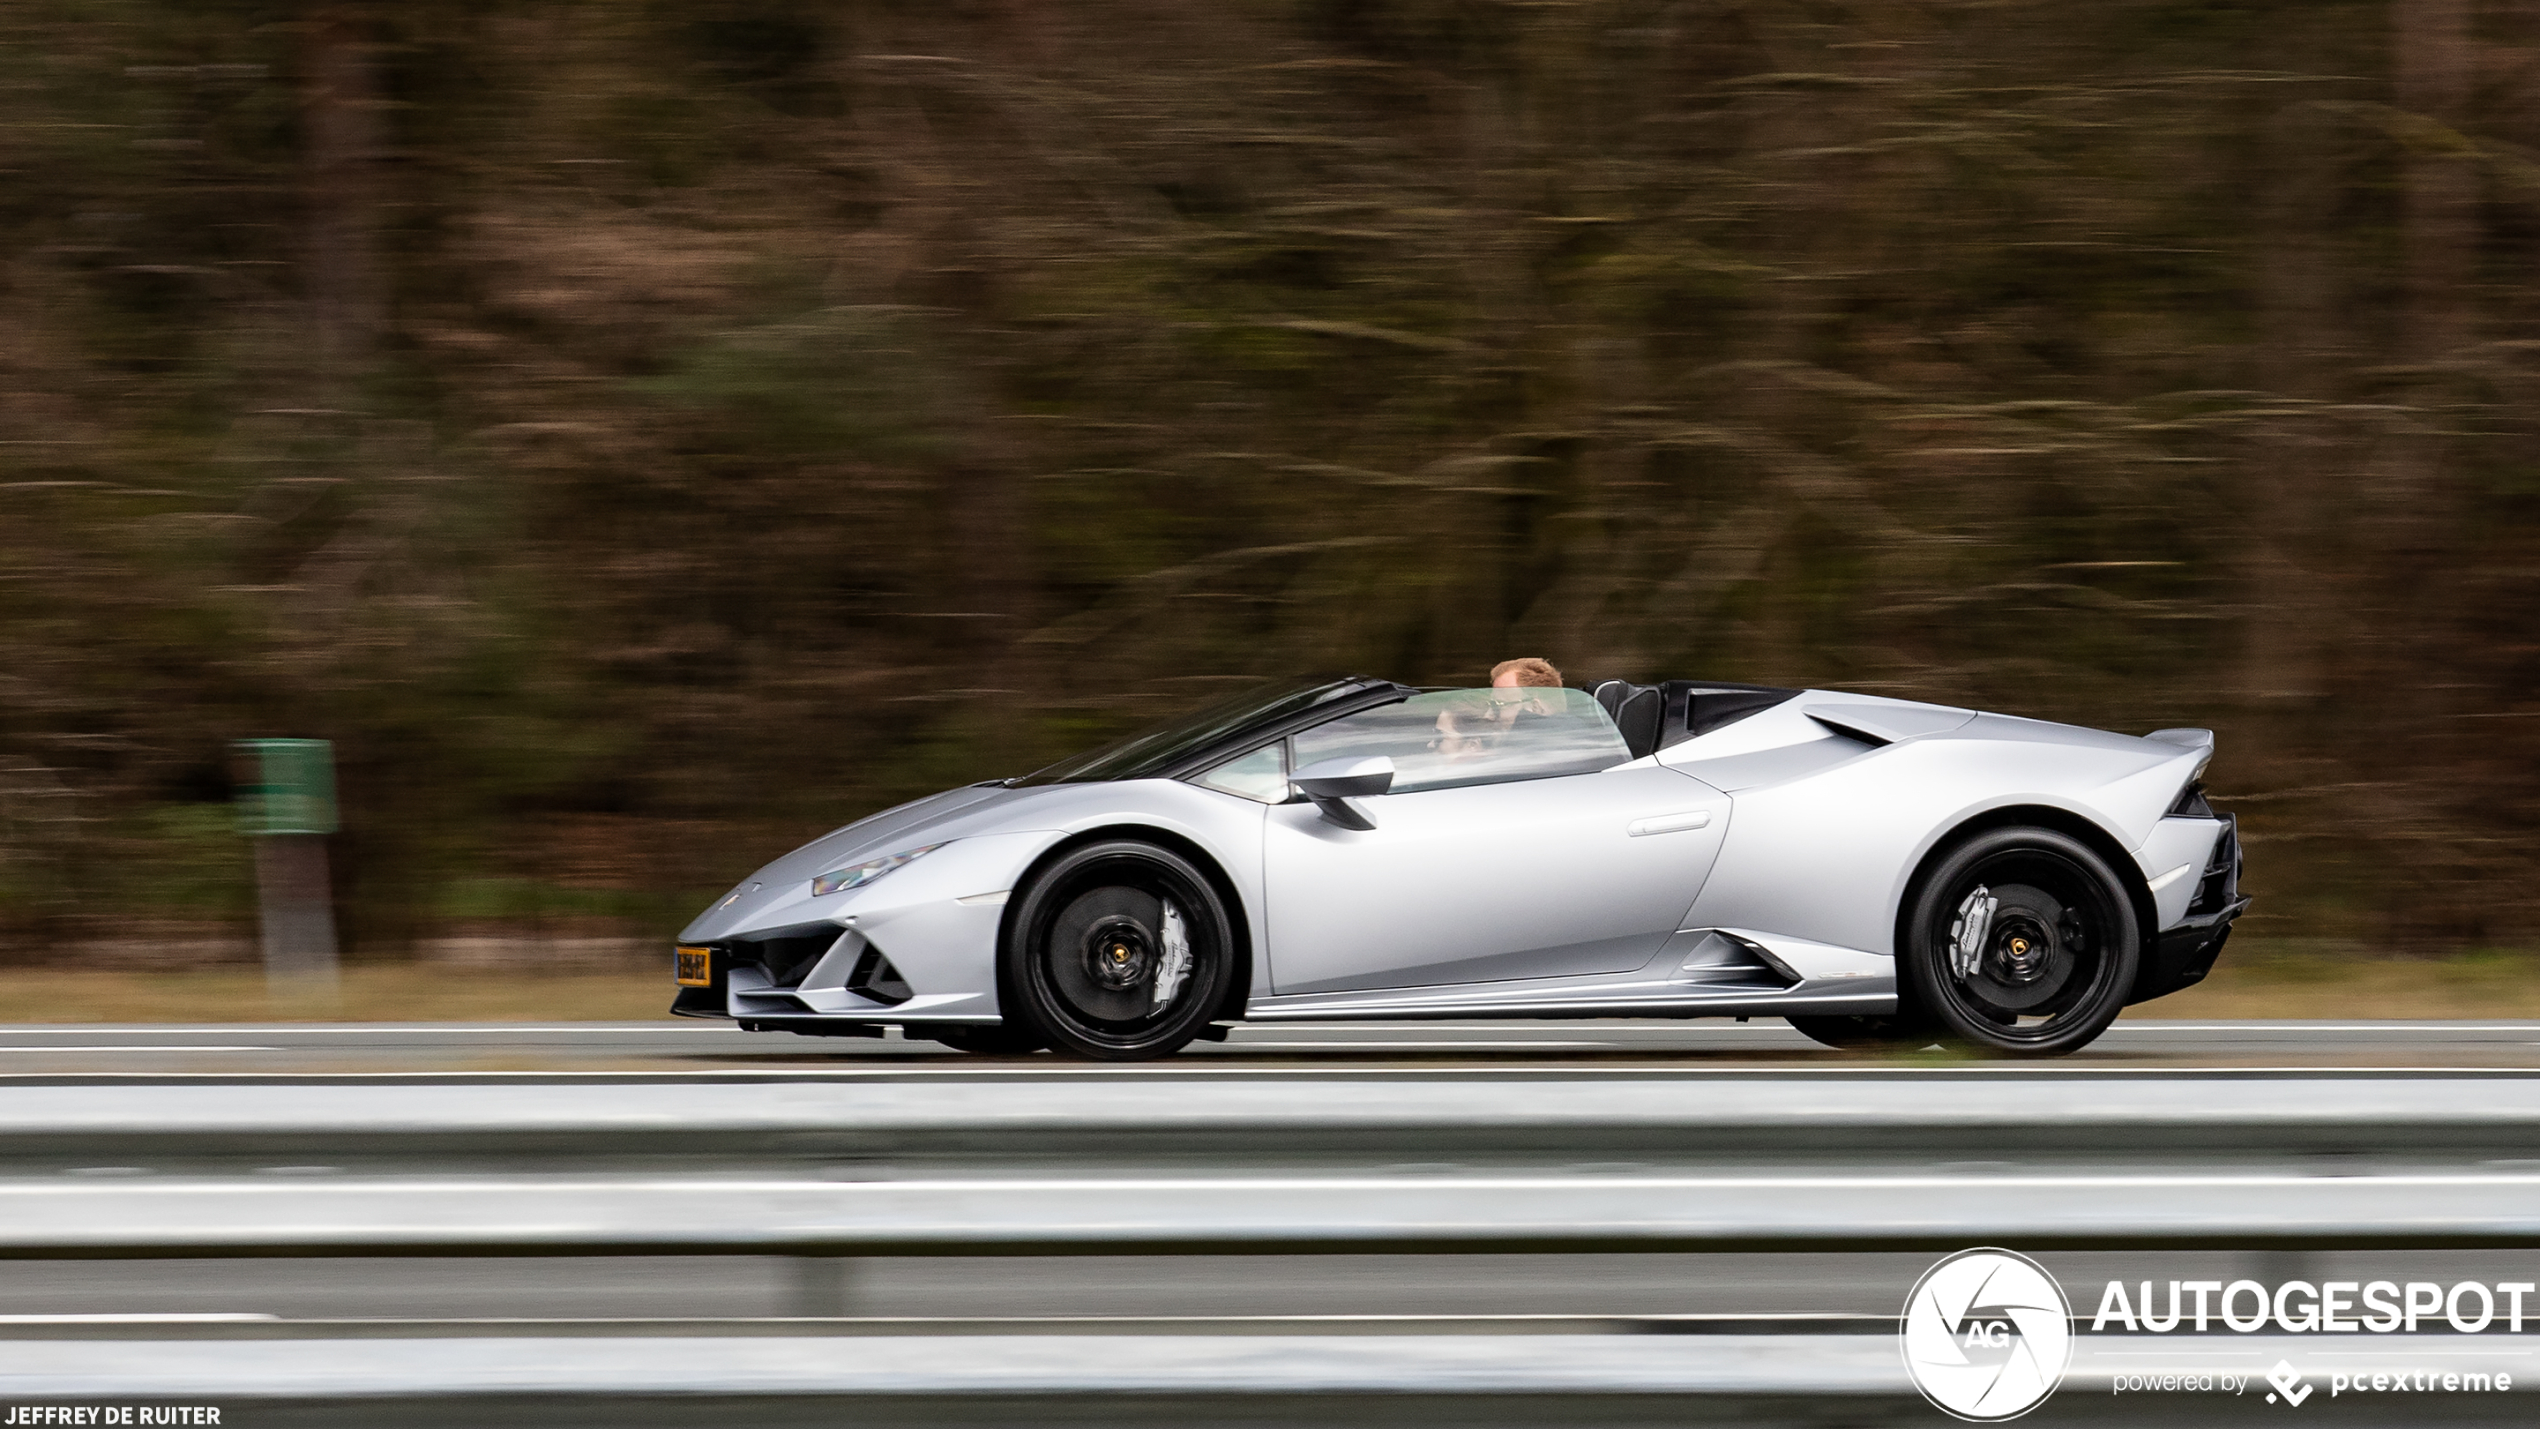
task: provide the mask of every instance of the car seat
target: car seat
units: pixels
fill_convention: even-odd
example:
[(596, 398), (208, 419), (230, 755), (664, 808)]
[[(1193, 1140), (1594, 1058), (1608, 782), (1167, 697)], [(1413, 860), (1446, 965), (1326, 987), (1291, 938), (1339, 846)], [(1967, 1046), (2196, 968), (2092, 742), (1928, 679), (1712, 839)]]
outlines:
[(1608, 680), (1596, 686), (1592, 694), (1614, 722), (1634, 759), (1646, 757), (1658, 748), (1665, 697), (1660, 688), (1634, 685), (1621, 680)]

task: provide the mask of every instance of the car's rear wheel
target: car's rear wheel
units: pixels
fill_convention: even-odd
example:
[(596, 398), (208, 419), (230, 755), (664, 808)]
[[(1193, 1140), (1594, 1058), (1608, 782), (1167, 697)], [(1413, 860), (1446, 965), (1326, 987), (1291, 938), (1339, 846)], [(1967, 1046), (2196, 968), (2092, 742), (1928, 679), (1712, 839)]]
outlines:
[(916, 1034), (963, 1052), (986, 1055), (1021, 1055), (1040, 1051), (1048, 1045), (1047, 1040), (1031, 1032), (1008, 1025), (960, 1025), (931, 1030)]
[(1903, 971), (1912, 993), (1948, 1039), (1974, 1051), (2013, 1056), (2053, 1056), (2074, 1052), (2099, 1036), (2120, 1013), (2140, 962), (2139, 927), (2131, 898), (2110, 864), (2081, 840), (2045, 827), (2008, 827), (1980, 832), (1945, 852), (1917, 884), (1908, 921)]
[(1097, 1059), (1126, 1060), (1166, 1056), (1189, 1042), (1215, 1016), (1232, 966), (1232, 926), (1207, 876), (1186, 857), (1159, 845), (1124, 839), (1093, 843), (1068, 851), (1034, 878), (1017, 909), (1004, 953), (1001, 982), (1008, 1024), (1042, 1037), (1056, 1050)]
[(1836, 1015), (1794, 1016), (1786, 1019), (1795, 1030), (1826, 1046), (1844, 1050), (1873, 1051), (1914, 1051), (1941, 1041), (1941, 1033), (1931, 1019), (1916, 1013), (1893, 1015)]

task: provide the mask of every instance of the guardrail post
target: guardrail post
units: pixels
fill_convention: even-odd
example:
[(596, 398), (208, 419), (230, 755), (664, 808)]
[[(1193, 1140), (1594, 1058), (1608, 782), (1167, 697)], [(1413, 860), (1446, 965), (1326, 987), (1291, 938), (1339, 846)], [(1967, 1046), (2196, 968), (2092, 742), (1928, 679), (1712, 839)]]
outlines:
[(789, 1257), (790, 1297), (787, 1313), (792, 1317), (827, 1319), (844, 1317), (849, 1313), (850, 1293), (858, 1269), (854, 1258), (835, 1254), (808, 1254)]
[(270, 992), (285, 996), (326, 995), (336, 990), (338, 957), (326, 839), (337, 827), (330, 744), (322, 740), (261, 739), (238, 741), (239, 751), (253, 762), (255, 778), (240, 788), (240, 825), (255, 841), (262, 947)]
[(2325, 1270), (2318, 1252), (2303, 1248), (2280, 1248), (2257, 1252), (2254, 1257), (2253, 1277), (2273, 1286), (2292, 1281), (2302, 1281), (2315, 1284), (2323, 1277)]

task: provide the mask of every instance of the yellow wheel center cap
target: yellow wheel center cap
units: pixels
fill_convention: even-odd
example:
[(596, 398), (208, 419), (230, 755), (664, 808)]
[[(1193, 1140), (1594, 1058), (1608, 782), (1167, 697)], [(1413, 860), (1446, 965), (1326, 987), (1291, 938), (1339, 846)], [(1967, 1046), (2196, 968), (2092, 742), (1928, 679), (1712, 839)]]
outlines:
[(2025, 955), (2029, 950), (2029, 944), (2025, 939), (2014, 938), (2009, 946), (2014, 955)]

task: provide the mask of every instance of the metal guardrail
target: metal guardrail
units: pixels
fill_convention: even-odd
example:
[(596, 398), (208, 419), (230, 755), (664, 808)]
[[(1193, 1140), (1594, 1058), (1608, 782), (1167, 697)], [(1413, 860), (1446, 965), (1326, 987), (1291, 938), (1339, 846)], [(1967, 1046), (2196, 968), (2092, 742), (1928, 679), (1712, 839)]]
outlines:
[(1509, 1426), (1724, 1422), (1821, 1424), (1828, 1405), (1841, 1405), (1847, 1424), (1928, 1424), (1935, 1415), (1903, 1381), (1892, 1338), (1752, 1337), (1705, 1343), (1670, 1337), (1565, 1337), (1513, 1347), (1505, 1336), (1073, 1336), (672, 1340), (662, 1338), (0, 1343), (0, 1392), (14, 1402), (172, 1403), (222, 1406), (223, 1422), (545, 1429), (560, 1422), (615, 1425), (890, 1426), (1288, 1424)]
[(1454, 1386), (1467, 1392), (1533, 1394), (1746, 1392), (1912, 1394), (1891, 1336), (1561, 1336), (1548, 1353), (1512, 1354), (1508, 1336), (1137, 1335), (1132, 1353), (1121, 1352), (1124, 1336), (952, 1336), (755, 1338), (709, 1341), (660, 1337), (190, 1342), (108, 1341), (0, 1342), (0, 1391), (13, 1396), (94, 1392), (112, 1374), (119, 1399), (220, 1391), (245, 1396), (354, 1392), (520, 1393), (1019, 1394), (1108, 1392), (1383, 1393)]
[[(1949, 1422), (1911, 1387), (1893, 1335), (1672, 1336), (1068, 1336), (1043, 1339), (971, 1336), (761, 1339), (575, 1338), (241, 1341), (0, 1342), (0, 1394), (16, 1401), (224, 1404), (240, 1423), (548, 1425), (556, 1423), (833, 1424), (870, 1424), (1245, 1423), (1528, 1425), (1544, 1424), (1936, 1425)], [(2255, 1421), (2268, 1367), (2287, 1357), (2316, 1364), (2316, 1336), (2191, 1337), (2157, 1347), (2080, 1345), (2042, 1422), (2246, 1425)], [(2528, 1422), (2540, 1337), (2514, 1336), (2465, 1345), (2412, 1336), (2377, 1342), (2374, 1362), (2513, 1376), (2513, 1391), (2482, 1396), (2373, 1396), (2336, 1405), (2335, 1423)], [(2223, 1371), (2256, 1389), (2242, 1395), (2113, 1393), (2119, 1375), (2212, 1377)], [(315, 1416), (276, 1420), (296, 1400)]]
[[(1916, 1250), (2005, 1241), (2030, 1248), (2540, 1246), (2540, 1079), (2219, 1081), (1807, 1081), (1797, 1080), (1567, 1084), (1110, 1082), (1097, 1085), (49, 1087), (17, 1089), (0, 1124), (0, 1257), (553, 1253), (802, 1254), (1616, 1250)], [(315, 1152), (331, 1174), (241, 1175), (264, 1157)], [(65, 1176), (88, 1156), (135, 1175)], [(1558, 1158), (1592, 1149), (1607, 1159), (1593, 1175)]]
[(15, 1086), (0, 1109), (0, 1162), (87, 1155), (180, 1159), (319, 1150), (331, 1155), (490, 1158), (674, 1157), (1280, 1155), (1418, 1150), (1931, 1157), (2397, 1154), (2443, 1157), (2528, 1157), (2540, 1142), (2540, 1077), (2230, 1079), (2225, 1077), (1919, 1079), (1887, 1077), (1557, 1081), (1290, 1080), (1257, 1082), (1170, 1078), (989, 1084), (218, 1085), (186, 1084)]
[[(1762, 1078), (1697, 1082), (1111, 1081), (1054, 1085), (21, 1086), (0, 1114), (0, 1258), (653, 1254), (794, 1255), (1600, 1251), (1941, 1251), (1994, 1242), (2030, 1249), (2540, 1246), (2540, 1081), (2513, 1078), (2085, 1081)], [(1079, 1422), (1195, 1422), (1283, 1396), (1316, 1422), (1536, 1423), (1741, 1422), (1935, 1423), (1903, 1378), (1893, 1337), (1864, 1335), (1306, 1335), (345, 1337), (250, 1339), (0, 1339), (0, 1398), (263, 1404), (257, 1423), (425, 1423), (546, 1424), (560, 1403), (620, 1423), (828, 1423), (852, 1396), (860, 1423), (1042, 1422), (1054, 1400)], [(2126, 1422), (2140, 1411), (2081, 1366), (2056, 1417)], [(2162, 1404), (2168, 1422), (2245, 1422), (2248, 1405)], [(2534, 1336), (2446, 1351), (2506, 1357), (2517, 1376), (2540, 1356)], [(289, 1176), (254, 1174), (262, 1157), (326, 1160)]]
[(2540, 1173), (2325, 1176), (2262, 1173), (1935, 1174), (1862, 1170), (1799, 1177), (1757, 1170), (1707, 1175), (1097, 1176), (928, 1178), (859, 1182), (732, 1177), (365, 1177), (294, 1184), (236, 1178), (0, 1182), (0, 1257), (448, 1254), (787, 1254), (1924, 1250), (2003, 1242), (2026, 1248), (2499, 1247), (2540, 1245)]
[[(697, 1339), (652, 1336), (240, 1341), (0, 1341), (0, 1391), (15, 1397), (96, 1393), (109, 1375), (120, 1398), (151, 1398), (217, 1392), (260, 1397), (318, 1392), (559, 1393), (1059, 1394), (1092, 1392), (1399, 1393), (1443, 1388), (1486, 1394), (1741, 1394), (1915, 1396), (1892, 1334), (1529, 1337), (1515, 1342), (1497, 1335), (1267, 1335), (871, 1336), (728, 1339), (701, 1355)], [(2315, 1336), (2183, 1336), (2146, 1348), (2141, 1340), (2078, 1344), (2062, 1392), (2106, 1392), (2114, 1376), (2215, 1370), (2215, 1361), (2313, 1358), (2322, 1352)], [(2540, 1336), (2399, 1336), (2374, 1340), (2375, 1358), (2436, 1360), (2456, 1372), (2503, 1369), (2524, 1393), (2540, 1392), (2540, 1378), (2529, 1374)]]

